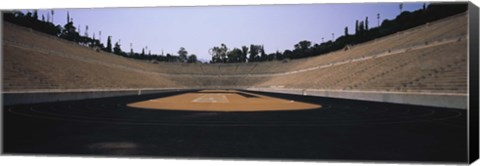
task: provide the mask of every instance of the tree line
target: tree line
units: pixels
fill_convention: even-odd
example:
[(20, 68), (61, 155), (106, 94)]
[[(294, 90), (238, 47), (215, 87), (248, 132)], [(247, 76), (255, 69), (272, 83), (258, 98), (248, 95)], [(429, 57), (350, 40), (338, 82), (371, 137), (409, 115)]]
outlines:
[[(341, 49), (348, 49), (348, 46), (365, 42), (401, 31), (433, 21), (467, 11), (467, 3), (433, 3), (428, 5), (424, 4), (422, 9), (411, 12), (407, 11), (403, 11), (403, 3), (399, 5), (400, 14), (395, 18), (391, 20), (385, 19), (380, 23), (380, 13), (377, 14), (377, 27), (370, 28), (371, 22), (367, 16), (364, 20), (356, 20), (354, 33), (350, 34), (348, 27), (345, 27), (343, 35), (339, 37), (333, 42), (334, 36), (332, 32), (332, 39), (324, 42), (322, 37), (322, 43), (314, 44), (310, 41), (304, 40), (295, 44), (293, 50), (286, 49), (283, 52), (277, 51), (273, 53), (265, 53), (263, 44), (253, 44), (239, 48), (234, 48), (230, 49), (223, 43), (219, 46), (215, 46), (208, 51), (212, 56), (210, 63), (237, 63), (260, 62), (276, 60), (295, 59), (317, 56)], [(179, 48), (178, 55), (168, 54), (151, 54), (147, 47), (142, 48), (141, 52), (134, 52), (130, 42), (130, 51), (126, 52), (121, 49), (120, 40), (112, 44), (112, 36), (107, 36), (107, 42), (105, 46), (100, 40), (102, 31), (98, 31), (97, 38), (93, 32), (91, 37), (88, 32), (88, 26), (85, 26), (85, 30), (83, 36), (80, 32), (80, 25), (75, 28), (73, 20), (67, 11), (67, 23), (63, 26), (53, 24), (53, 19), (54, 11), (47, 12), (47, 19), (43, 14), (39, 20), (38, 12), (34, 9), (33, 13), (29, 11), (25, 14), (19, 11), (4, 12), (4, 20), (19, 25), (31, 28), (38, 31), (74, 42), (80, 45), (86, 46), (125, 57), (152, 61), (175, 62), (194, 63), (198, 62), (196, 54), (188, 54), (188, 51), (183, 47)]]
[[(263, 45), (250, 45), (250, 47), (244, 46), (240, 48), (234, 48), (230, 50), (228, 48), (225, 44), (213, 47), (209, 52), (212, 56), (210, 63), (235, 63), (258, 62), (289, 59), (296, 59), (322, 55), (330, 52), (348, 48), (349, 46), (365, 42), (411, 28), (433, 21), (464, 12), (467, 10), (467, 3), (433, 3), (428, 5), (424, 4), (422, 8), (413, 12), (403, 11), (403, 5), (402, 2), (399, 6), (400, 14), (392, 20), (384, 19), (380, 25), (380, 13), (377, 14), (377, 26), (372, 28), (371, 22), (367, 16), (364, 20), (356, 20), (355, 25), (355, 30), (353, 34), (349, 33), (348, 27), (344, 27), (344, 34), (333, 41), (331, 40), (324, 42), (322, 37), (322, 43), (318, 44), (314, 44), (310, 41), (305, 40), (301, 41), (294, 45), (294, 49), (292, 50), (287, 49), (282, 52), (277, 51), (273, 53), (266, 54)], [(332, 39), (334, 38), (334, 34), (332, 32)]]
[[(178, 52), (178, 55), (169, 54), (163, 55), (153, 54), (150, 51), (146, 52), (149, 47), (142, 48), (141, 53), (135, 52), (130, 48), (130, 52), (126, 52), (121, 49), (120, 40), (112, 44), (112, 36), (107, 36), (107, 41), (106, 45), (100, 41), (101, 31), (98, 32), (98, 36), (97, 39), (94, 32), (90, 38), (88, 31), (88, 24), (85, 28), (83, 36), (80, 32), (80, 25), (77, 27), (74, 26), (73, 17), (72, 19), (67, 11), (67, 23), (63, 26), (53, 24), (53, 18), (54, 12), (52, 9), (48, 14), (46, 19), (43, 14), (39, 19), (38, 11), (34, 10), (33, 12), (28, 11), (25, 13), (18, 11), (5, 12), (3, 16), (4, 20), (15, 24), (33, 29), (37, 31), (62, 38), (66, 40), (74, 42), (78, 44), (96, 49), (98, 51), (103, 51), (130, 58), (153, 61), (176, 62), (194, 63), (198, 62), (196, 55), (194, 54), (189, 55), (185, 48), (181, 47)], [(132, 47), (131, 43), (129, 47)]]

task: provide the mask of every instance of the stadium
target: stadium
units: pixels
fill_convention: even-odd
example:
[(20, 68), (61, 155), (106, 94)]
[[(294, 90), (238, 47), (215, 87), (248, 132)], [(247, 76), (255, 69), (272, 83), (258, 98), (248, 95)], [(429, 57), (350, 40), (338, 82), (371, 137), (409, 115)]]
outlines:
[(468, 127), (469, 111), (469, 75), (470, 13), (472, 9), (466, 11), (368, 41), (348, 46), (322, 55), (303, 58), (243, 63), (192, 63), (158, 62), (127, 58), (86, 46), (4, 20), (2, 29), (3, 136), (3, 154), (110, 156), (149, 157), (263, 159), (367, 161), (397, 161), (467, 163), (477, 159), (469, 157)]

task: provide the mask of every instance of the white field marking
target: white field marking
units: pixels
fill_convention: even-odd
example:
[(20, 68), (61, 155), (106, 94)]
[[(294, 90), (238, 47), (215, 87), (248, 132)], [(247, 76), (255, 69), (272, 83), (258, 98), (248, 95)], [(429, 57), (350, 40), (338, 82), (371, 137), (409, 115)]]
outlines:
[(202, 103), (229, 103), (229, 101), (225, 95), (223, 94), (204, 94), (206, 95), (202, 95), (199, 97), (198, 97), (191, 101), (193, 102)]

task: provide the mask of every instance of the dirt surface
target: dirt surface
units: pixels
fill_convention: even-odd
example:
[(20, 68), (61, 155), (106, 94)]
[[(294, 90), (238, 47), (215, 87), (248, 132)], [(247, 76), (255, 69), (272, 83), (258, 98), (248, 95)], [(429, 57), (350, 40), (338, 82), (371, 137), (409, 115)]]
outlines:
[(203, 91), (187, 93), (163, 98), (152, 99), (144, 101), (127, 104), (131, 107), (151, 109), (168, 110), (207, 111), (236, 112), (251, 111), (249, 112), (266, 111), (287, 111), (298, 110), (317, 109), (321, 107), (320, 105), (301, 102), (293, 100), (288, 100), (266, 96), (232, 90), (203, 90)]

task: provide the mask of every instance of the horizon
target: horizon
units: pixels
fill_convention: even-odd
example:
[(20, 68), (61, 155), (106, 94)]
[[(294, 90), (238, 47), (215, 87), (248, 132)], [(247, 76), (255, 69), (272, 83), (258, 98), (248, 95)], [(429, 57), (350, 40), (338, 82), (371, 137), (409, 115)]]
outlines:
[[(91, 38), (94, 32), (97, 39), (101, 30), (101, 42), (105, 44), (108, 36), (112, 36), (112, 44), (120, 40), (121, 49), (126, 52), (130, 52), (130, 42), (134, 52), (141, 52), (142, 48), (148, 47), (145, 52), (155, 54), (168, 54), (176, 55), (180, 47), (184, 47), (189, 54), (195, 54), (201, 62), (210, 61), (211, 55), (207, 52), (210, 48), (225, 43), (229, 49), (238, 48), (252, 44), (263, 45), (266, 53), (272, 53), (278, 51), (292, 50), (294, 45), (303, 40), (311, 40), (312, 44), (325, 42), (336, 39), (344, 34), (344, 28), (348, 26), (349, 34), (355, 33), (355, 20), (364, 21), (368, 16), (370, 28), (374, 28), (385, 19), (394, 19), (400, 12), (399, 3), (357, 3), (353, 4), (308, 4), (286, 5), (258, 5), (236, 6), (200, 6), (176, 7), (115, 8), (71, 9), (54, 9), (53, 24), (63, 26), (66, 22), (67, 10), (75, 25), (82, 36), (85, 32), (85, 26), (88, 25), (88, 34)], [(422, 8), (424, 2), (405, 2), (403, 6), (403, 11), (414, 11)], [(51, 10), (39, 9), (37, 15), (41, 19), (43, 14), (46, 20)], [(335, 17), (330, 17), (329, 13), (335, 13)], [(377, 13), (381, 15), (377, 20)], [(336, 11), (349, 11), (339, 13)], [(25, 12), (30, 10), (21, 10)]]

